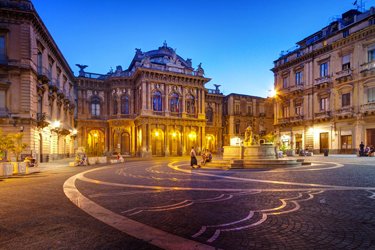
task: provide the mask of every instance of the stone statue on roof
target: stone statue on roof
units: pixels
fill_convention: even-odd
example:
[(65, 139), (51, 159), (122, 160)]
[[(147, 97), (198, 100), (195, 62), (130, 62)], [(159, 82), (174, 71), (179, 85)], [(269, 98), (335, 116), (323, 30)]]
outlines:
[(85, 71), (83, 70), (89, 66), (87, 65), (76, 64), (77, 68), (78, 66), (80, 70), (79, 71), (79, 76), (83, 76), (84, 78), (85, 74)]
[(204, 71), (201, 65), (203, 64), (201, 62), (198, 66), (197, 71), (197, 75), (199, 76), (203, 76), (204, 75)]

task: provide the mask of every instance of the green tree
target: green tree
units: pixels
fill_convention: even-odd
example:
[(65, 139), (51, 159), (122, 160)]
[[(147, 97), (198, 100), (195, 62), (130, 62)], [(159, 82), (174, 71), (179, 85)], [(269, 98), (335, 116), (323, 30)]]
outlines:
[(19, 157), (22, 152), (27, 146), (27, 144), (22, 142), (23, 134), (24, 133), (16, 133), (11, 135), (12, 139), (13, 139), (14, 145), (11, 149), (11, 151), (15, 154), (17, 162), (18, 160), (19, 162)]
[(4, 159), (9, 160), (8, 157), (8, 152), (13, 150), (14, 146), (14, 142), (11, 134), (5, 134), (1, 128), (0, 130), (0, 160)]

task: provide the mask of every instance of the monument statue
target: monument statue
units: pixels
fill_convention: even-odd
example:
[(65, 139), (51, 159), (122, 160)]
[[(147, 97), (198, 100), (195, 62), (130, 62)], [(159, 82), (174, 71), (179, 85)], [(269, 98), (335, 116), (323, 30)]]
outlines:
[(245, 135), (244, 144), (246, 146), (252, 145), (253, 141), (253, 136), (252, 127), (250, 126), (248, 126), (245, 131)]

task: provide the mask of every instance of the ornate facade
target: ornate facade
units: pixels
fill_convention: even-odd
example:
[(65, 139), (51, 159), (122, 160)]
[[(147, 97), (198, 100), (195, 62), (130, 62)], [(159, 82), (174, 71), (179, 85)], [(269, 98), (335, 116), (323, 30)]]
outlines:
[(74, 87), (75, 78), (69, 66), (30, 1), (22, 1), (8, 0), (0, 2), (0, 127), (5, 133), (14, 132), (23, 132), (23, 140), (28, 146), (23, 154), (32, 154), (40, 160), (44, 160), (62, 158), (74, 153), (74, 135), (73, 131), (74, 125)]
[(275, 88), (277, 92), (274, 109), (275, 113), (274, 123), (279, 137), (280, 143), (298, 150), (307, 148), (317, 153), (322, 152), (327, 149), (334, 153), (355, 153), (361, 141), (368, 145), (375, 145), (375, 25), (375, 8), (362, 12), (355, 10), (350, 10), (326, 27), (298, 42), (296, 48), (286, 53), (274, 62)]

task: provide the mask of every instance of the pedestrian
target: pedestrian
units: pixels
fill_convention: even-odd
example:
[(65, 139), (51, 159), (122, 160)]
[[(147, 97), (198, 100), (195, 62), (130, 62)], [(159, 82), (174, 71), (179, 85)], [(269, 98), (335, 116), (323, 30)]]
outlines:
[(192, 169), (196, 168), (193, 166), (197, 165), (197, 158), (196, 153), (194, 147), (195, 146), (193, 146), (190, 153), (191, 159), (191, 167)]
[(364, 145), (362, 141), (361, 142), (359, 146), (359, 156), (364, 156)]

